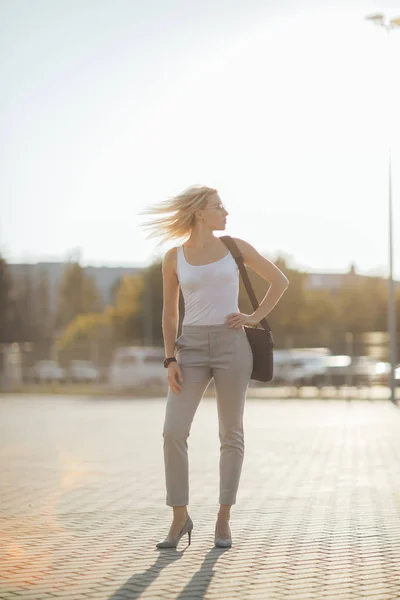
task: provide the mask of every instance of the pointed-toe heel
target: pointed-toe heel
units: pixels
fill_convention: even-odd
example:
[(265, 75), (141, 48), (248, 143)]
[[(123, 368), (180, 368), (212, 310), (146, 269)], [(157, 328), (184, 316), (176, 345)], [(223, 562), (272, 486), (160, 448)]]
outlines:
[(191, 543), (191, 536), (193, 528), (193, 523), (190, 517), (188, 517), (183, 527), (180, 532), (175, 538), (167, 539), (163, 541), (156, 544), (156, 547), (160, 549), (169, 548), (176, 548), (181, 538), (187, 533), (188, 535), (188, 545), (192, 544)]

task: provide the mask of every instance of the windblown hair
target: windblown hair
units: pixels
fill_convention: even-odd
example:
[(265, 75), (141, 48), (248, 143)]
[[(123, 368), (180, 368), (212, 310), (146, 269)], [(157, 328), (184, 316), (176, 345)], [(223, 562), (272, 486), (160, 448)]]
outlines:
[(159, 247), (165, 242), (176, 239), (183, 240), (188, 238), (195, 223), (195, 211), (204, 208), (210, 195), (218, 191), (207, 186), (197, 185), (193, 185), (186, 189), (176, 196), (170, 198), (157, 204), (149, 206), (139, 214), (144, 215), (150, 215), (154, 217), (141, 226), (145, 229), (150, 230), (150, 234), (146, 238), (161, 238), (157, 246)]

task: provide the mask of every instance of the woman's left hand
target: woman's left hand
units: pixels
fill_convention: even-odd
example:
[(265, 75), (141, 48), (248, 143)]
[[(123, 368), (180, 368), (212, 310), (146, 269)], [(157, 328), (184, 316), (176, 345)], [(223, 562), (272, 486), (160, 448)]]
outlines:
[(253, 326), (258, 324), (259, 320), (256, 319), (252, 313), (251, 315), (240, 313), (232, 313), (227, 315), (225, 319), (225, 323), (229, 325), (229, 327), (234, 328), (239, 328), (245, 325)]

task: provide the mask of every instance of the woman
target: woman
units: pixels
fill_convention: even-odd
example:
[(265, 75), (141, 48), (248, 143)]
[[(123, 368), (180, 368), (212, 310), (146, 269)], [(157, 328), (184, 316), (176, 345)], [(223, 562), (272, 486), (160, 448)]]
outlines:
[[(252, 370), (252, 352), (243, 325), (255, 325), (273, 309), (288, 286), (288, 280), (278, 267), (260, 254), (248, 243), (238, 238), (234, 238), (244, 258), (244, 263), (272, 284), (256, 311), (251, 314), (241, 314), (238, 307), (239, 272), (235, 261), (225, 245), (213, 232), (225, 230), (228, 213), (215, 189), (203, 186), (192, 186), (178, 195), (144, 212), (158, 217), (146, 225), (154, 230), (149, 237), (161, 236), (166, 241), (174, 239), (186, 240), (184, 244), (167, 250), (163, 262), (163, 302), (162, 325), (169, 386), (163, 432), (166, 488), (166, 504), (173, 508), (173, 520), (166, 539), (157, 544), (157, 548), (175, 548), (183, 535), (188, 534), (190, 544), (193, 525), (187, 509), (189, 497), (187, 441), (195, 412), (210, 380), (214, 378), (218, 408), (220, 447), (220, 479), (219, 508), (215, 528), (215, 545), (219, 547), (231, 547), (232, 539), (229, 524), (231, 506), (235, 503), (244, 454), (243, 427), (243, 413), (246, 393)], [(185, 309), (181, 336), (176, 340), (179, 317), (179, 288), (183, 294)]]

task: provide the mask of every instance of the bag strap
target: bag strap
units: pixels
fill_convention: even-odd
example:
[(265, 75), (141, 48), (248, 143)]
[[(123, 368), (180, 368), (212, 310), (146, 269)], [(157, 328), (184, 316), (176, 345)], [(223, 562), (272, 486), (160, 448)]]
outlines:
[[(237, 264), (244, 284), (247, 292), (252, 304), (254, 311), (258, 308), (259, 304), (256, 297), (246, 269), (244, 263), (243, 256), (234, 240), (231, 236), (220, 236), (219, 238), (228, 248)], [(265, 317), (259, 322), (266, 331), (271, 331), (271, 330), (267, 321)]]

